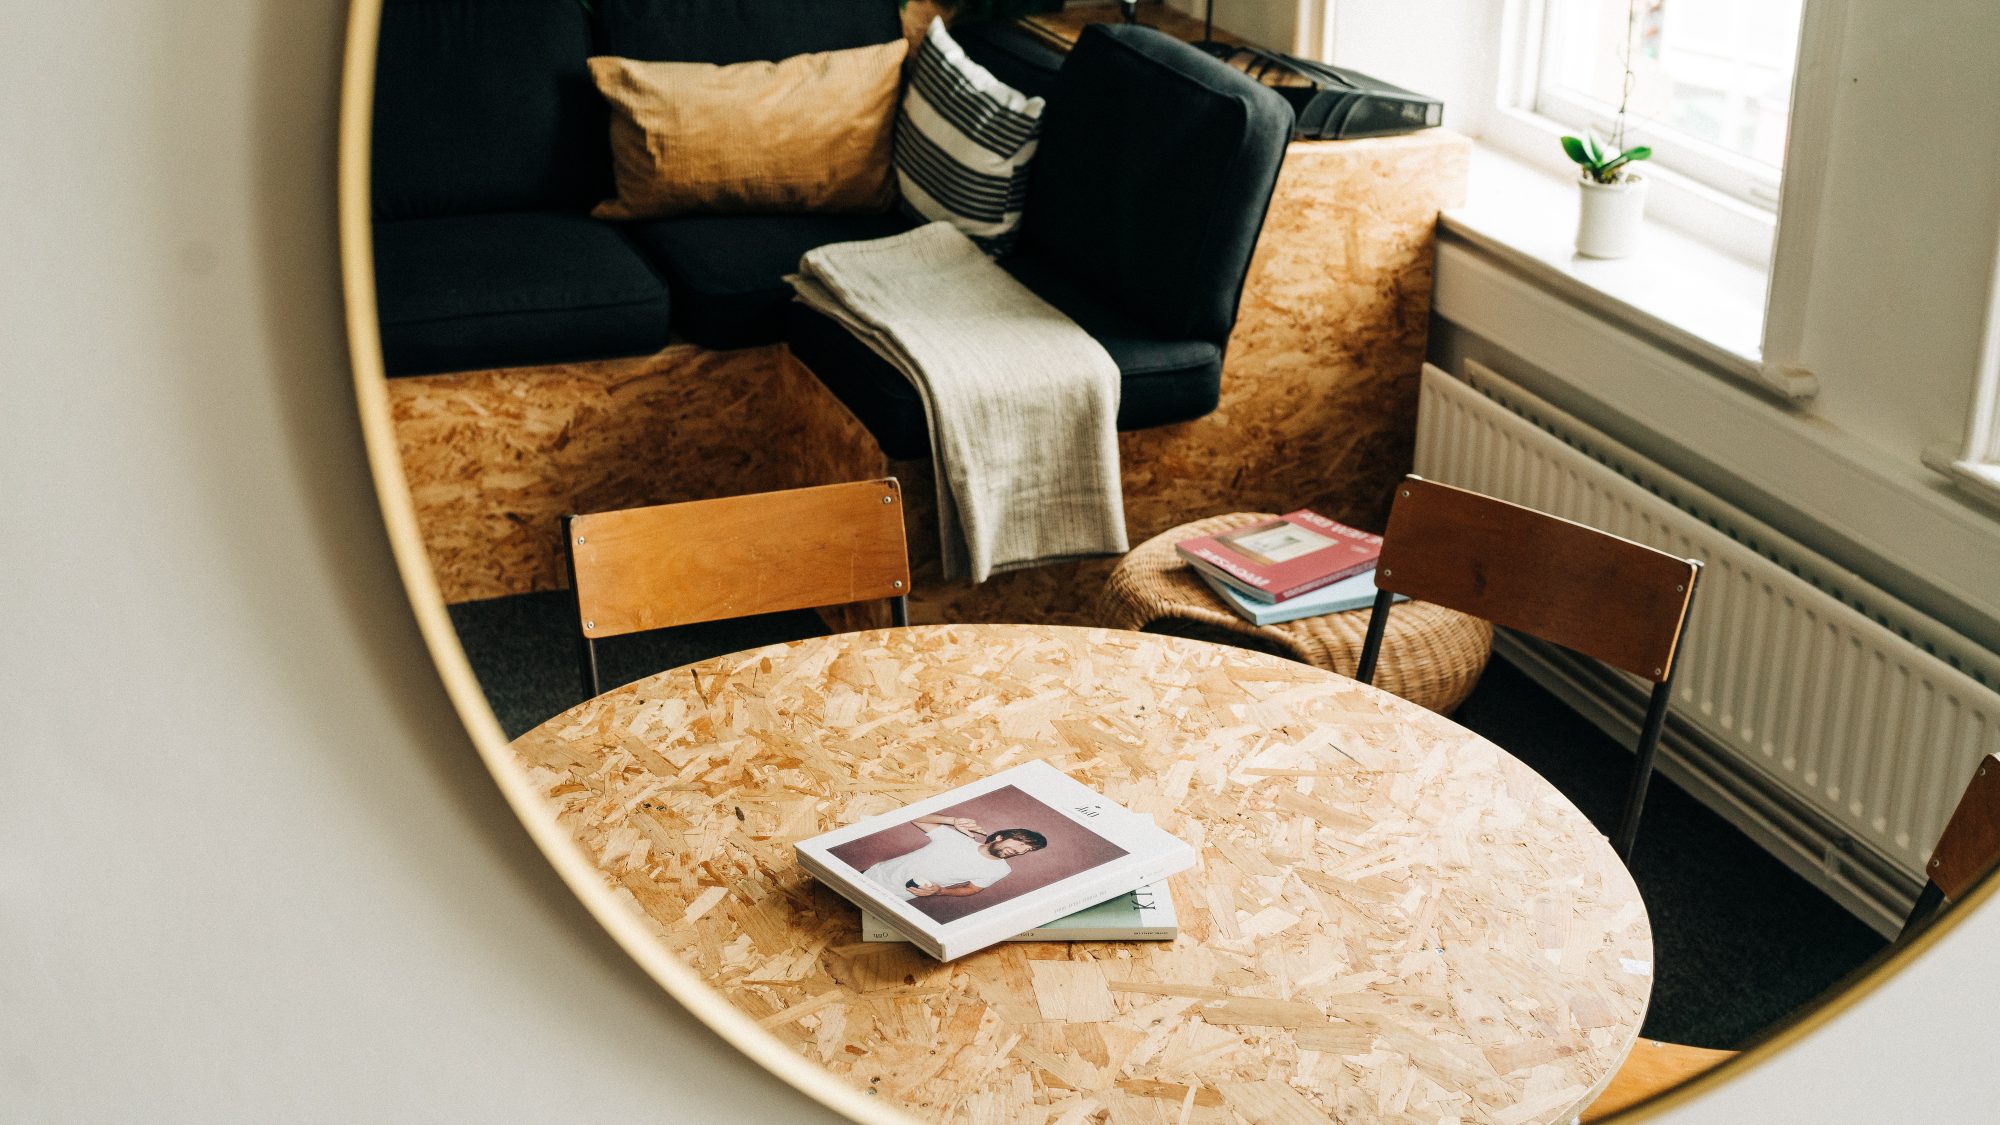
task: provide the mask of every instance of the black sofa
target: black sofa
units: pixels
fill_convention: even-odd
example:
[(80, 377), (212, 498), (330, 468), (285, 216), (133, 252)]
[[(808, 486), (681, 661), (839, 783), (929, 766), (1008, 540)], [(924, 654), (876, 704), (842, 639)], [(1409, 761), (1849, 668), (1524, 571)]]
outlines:
[(380, 29), (373, 127), (373, 209), (378, 299), (385, 361), (392, 376), (574, 361), (652, 353), (668, 344), (670, 327), (691, 342), (720, 349), (775, 342), (788, 290), (780, 279), (807, 249), (835, 240), (878, 237), (904, 228), (896, 216), (706, 216), (626, 224), (599, 222), (587, 211), (612, 193), (607, 113), (585, 66), (593, 53), (656, 60), (728, 63), (882, 43), (902, 35), (896, 0), (596, 0), (594, 16), (579, 0), (386, 0)]
[[(373, 207), (378, 301), (384, 357), (392, 377), (649, 355), (678, 337), (714, 349), (784, 342), (858, 416), (892, 458), (925, 456), (928, 446), (921, 406), (909, 385), (843, 330), (794, 304), (783, 279), (806, 250), (835, 241), (881, 237), (909, 227), (900, 214), (693, 216), (634, 223), (601, 223), (587, 211), (612, 192), (607, 119), (584, 63), (589, 55), (726, 63), (881, 43), (902, 35), (897, 0), (595, 0), (593, 13), (578, 0), (386, 0), (382, 17), (374, 114)], [(1050, 98), (1018, 247), (1002, 265), (1102, 341), (1125, 374), (1122, 430), (1195, 418), (1215, 408), (1224, 346), (1291, 123), (1280, 97), (1193, 49), (1146, 29), (1092, 27), (1066, 60), (1006, 26), (955, 30), (970, 54), (1014, 86)]]

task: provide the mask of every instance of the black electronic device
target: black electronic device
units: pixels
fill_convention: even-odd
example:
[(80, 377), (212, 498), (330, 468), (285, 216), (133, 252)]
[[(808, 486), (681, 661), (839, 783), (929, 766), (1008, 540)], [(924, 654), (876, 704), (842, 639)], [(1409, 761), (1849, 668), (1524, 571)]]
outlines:
[(1254, 47), (1213, 44), (1210, 49), (1222, 60), (1275, 90), (1291, 104), (1295, 114), (1294, 136), (1301, 139), (1336, 139), (1405, 134), (1441, 125), (1443, 102), (1351, 70)]

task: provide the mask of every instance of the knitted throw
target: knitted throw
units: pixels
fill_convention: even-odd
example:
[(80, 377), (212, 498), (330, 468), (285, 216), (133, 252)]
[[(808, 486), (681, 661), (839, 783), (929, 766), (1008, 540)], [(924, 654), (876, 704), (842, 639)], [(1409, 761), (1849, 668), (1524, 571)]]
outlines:
[(936, 474), (945, 576), (983, 582), (992, 574), (1077, 557), (1125, 553), (1127, 549), (1115, 424), (1121, 386), (1117, 365), (1092, 337), (986, 257), (966, 236), (944, 221), (888, 238), (826, 245), (805, 254), (790, 281), (803, 303), (846, 327), (914, 384), (925, 407)]

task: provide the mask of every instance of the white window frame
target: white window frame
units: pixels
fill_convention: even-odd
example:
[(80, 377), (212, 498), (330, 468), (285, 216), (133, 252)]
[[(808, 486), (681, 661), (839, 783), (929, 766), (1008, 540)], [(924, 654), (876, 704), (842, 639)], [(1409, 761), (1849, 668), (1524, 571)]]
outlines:
[[(1759, 210), (1775, 212), (1779, 199), (1780, 171), (1681, 130), (1655, 125), (1635, 116), (1627, 122), (1630, 139), (1655, 146), (1656, 153), (1648, 162), (1648, 169), (1666, 168)], [(1543, 88), (1538, 64), (1555, 49), (1556, 32), (1546, 17), (1547, 0), (1536, 0), (1535, 22), (1542, 36), (1532, 63), (1537, 69), (1525, 76), (1532, 81), (1523, 108), (1555, 121), (1572, 131), (1588, 128), (1607, 138), (1612, 132), (1617, 107), (1569, 94), (1553, 87)]]
[[(1778, 201), (1780, 171), (1726, 150), (1690, 134), (1628, 118), (1628, 141), (1655, 147), (1655, 155), (1646, 162), (1646, 170), (1668, 169), (1759, 210), (1774, 212)], [(1531, 112), (1551, 120), (1572, 133), (1589, 128), (1602, 138), (1611, 137), (1615, 124), (1615, 107), (1608, 107), (1552, 89), (1542, 89), (1536, 97)]]
[[(1771, 260), (1780, 183), (1768, 169), (1692, 137), (1674, 133), (1658, 145), (1659, 152), (1647, 165), (1649, 214), (1741, 260), (1762, 266)], [(1574, 179), (1577, 170), (1559, 148), (1560, 136), (1578, 131), (1580, 121), (1609, 133), (1611, 115), (1579, 100), (1556, 98), (1569, 124), (1538, 111), (1540, 66), (1550, 36), (1547, 0), (1507, 0), (1502, 19), (1502, 44), (1496, 100), (1481, 140), (1551, 174)]]
[(1926, 450), (1923, 459), (1928, 466), (1950, 478), (1958, 487), (1992, 506), (2000, 507), (2000, 253), (1996, 253), (1995, 265), (1990, 284), (1985, 331), (1980, 351), (1978, 373), (1965, 439), (1957, 449), (1937, 448)]

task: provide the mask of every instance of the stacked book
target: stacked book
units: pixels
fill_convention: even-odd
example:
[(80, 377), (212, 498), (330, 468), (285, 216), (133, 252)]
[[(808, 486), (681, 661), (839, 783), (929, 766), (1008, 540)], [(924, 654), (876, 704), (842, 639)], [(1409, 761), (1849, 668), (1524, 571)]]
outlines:
[(1375, 571), (1382, 545), (1380, 537), (1303, 509), (1218, 535), (1194, 537), (1175, 544), (1178, 555), (1190, 564), (1230, 610), (1257, 625), (1268, 625), (1366, 607), (1376, 598)]
[(1007, 940), (1171, 940), (1179, 932), (1166, 878), (1193, 865), (1194, 851), (1143, 815), (1127, 810), (1044, 762), (1031, 762), (795, 844), (800, 866), (861, 910), (861, 934), (866, 941), (905, 941), (946, 962)]

